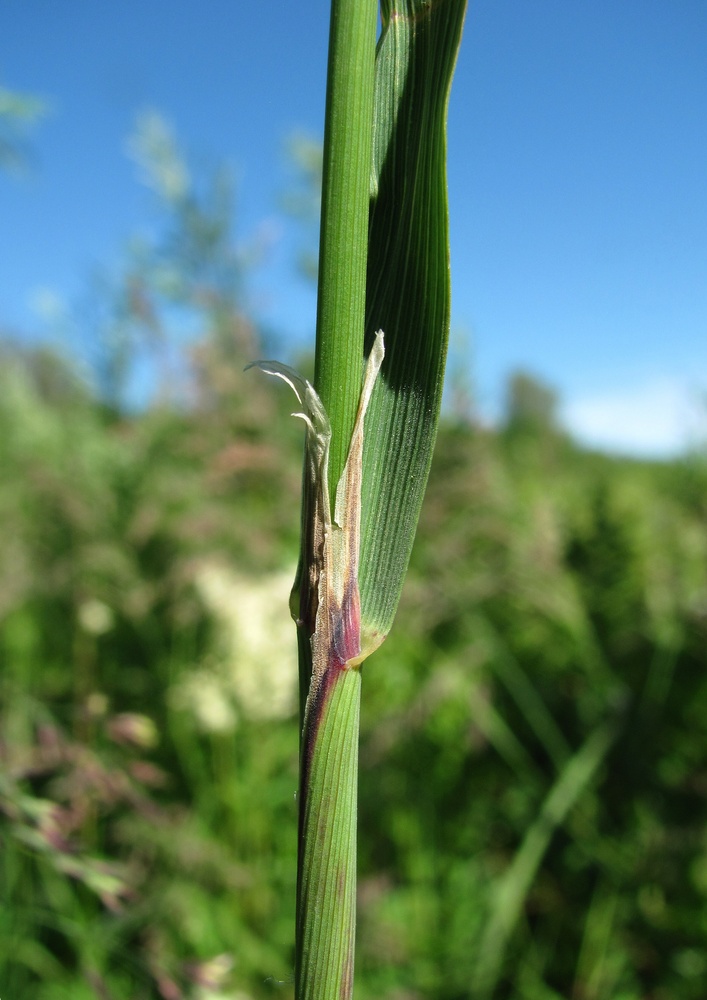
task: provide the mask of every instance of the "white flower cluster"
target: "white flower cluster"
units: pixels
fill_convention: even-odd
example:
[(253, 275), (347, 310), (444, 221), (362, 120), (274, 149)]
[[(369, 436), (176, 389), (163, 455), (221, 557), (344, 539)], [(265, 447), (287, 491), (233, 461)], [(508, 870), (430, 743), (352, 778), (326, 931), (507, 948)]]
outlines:
[(294, 573), (290, 571), (256, 577), (244, 577), (221, 563), (208, 561), (198, 567), (194, 580), (198, 594), (218, 625), (220, 639), (217, 651), (211, 660), (180, 680), (172, 694), (172, 704), (191, 711), (200, 727), (209, 732), (226, 732), (235, 728), (239, 716), (256, 720), (280, 719), (295, 714), (297, 703), (297, 661), (294, 629), (288, 613), (288, 597)]

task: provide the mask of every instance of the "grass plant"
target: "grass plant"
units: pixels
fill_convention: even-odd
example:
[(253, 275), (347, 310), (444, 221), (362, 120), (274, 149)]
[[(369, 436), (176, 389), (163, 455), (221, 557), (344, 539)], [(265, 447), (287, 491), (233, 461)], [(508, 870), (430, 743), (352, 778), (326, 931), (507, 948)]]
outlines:
[[(377, 3), (367, 0), (332, 0), (324, 156), (314, 388), (280, 365), (260, 364), (265, 371), (285, 378), (296, 392), (307, 425), (300, 562), (291, 604), (299, 632), (302, 737), (299, 794), (300, 805), (295, 990), (298, 1000), (345, 1000), (352, 995), (355, 936), (357, 785), (361, 663), (381, 644), (390, 629), (405, 575), (431, 461), (441, 401), (450, 316), (448, 221), (446, 190), (446, 110), (467, 0), (384, 0), (381, 7), (381, 35), (373, 62)], [(364, 351), (368, 357), (362, 381)]]

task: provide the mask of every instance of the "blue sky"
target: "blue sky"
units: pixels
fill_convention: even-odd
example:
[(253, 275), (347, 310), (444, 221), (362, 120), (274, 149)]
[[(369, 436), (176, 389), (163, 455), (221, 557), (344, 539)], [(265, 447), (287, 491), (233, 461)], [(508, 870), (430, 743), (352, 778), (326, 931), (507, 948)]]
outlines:
[[(707, 393), (707, 9), (705, 0), (471, 0), (450, 107), (449, 157), (455, 357), (464, 365), (484, 415), (498, 412), (508, 371), (523, 366), (558, 388), (568, 424), (589, 443), (656, 455), (683, 446), (694, 428), (700, 393)], [(0, 323), (25, 332), (42, 329), (36, 304), (54, 296), (71, 303), (81, 295), (94, 269), (117, 261), (128, 237), (150, 221), (151, 201), (124, 149), (139, 110), (155, 107), (172, 123), (193, 160), (207, 164), (232, 163), (238, 182), (238, 232), (243, 239), (264, 229), (273, 239), (270, 257), (253, 282), (253, 304), (260, 316), (297, 344), (313, 336), (314, 295), (293, 267), (294, 236), (277, 205), (289, 177), (283, 141), (295, 129), (320, 137), (322, 129), (329, 3), (325, 0), (255, 4), (230, 0), (108, 3), (97, 0), (5, 0), (0, 8), (0, 86), (41, 94), (53, 108), (34, 136), (35, 164), (24, 180), (0, 175)]]

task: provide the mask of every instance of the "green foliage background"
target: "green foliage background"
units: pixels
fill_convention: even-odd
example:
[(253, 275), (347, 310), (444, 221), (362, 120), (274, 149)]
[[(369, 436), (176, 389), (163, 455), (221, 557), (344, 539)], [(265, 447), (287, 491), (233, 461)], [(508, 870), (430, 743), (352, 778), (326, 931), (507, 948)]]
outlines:
[[(75, 364), (47, 348), (30, 350), (5, 339), (0, 370), (0, 833), (0, 997), (251, 1000), (291, 995), (296, 839), (297, 724), (291, 676), (277, 664), (252, 661), (239, 609), (255, 601), (287, 620), (287, 588), (278, 582), (295, 566), (301, 441), (285, 393), (241, 370), (264, 350), (241, 298), (244, 262), (235, 254), (222, 181), (198, 198), (186, 173), (170, 187), (149, 149), (161, 126), (144, 121), (138, 145), (164, 209), (164, 239), (133, 251), (114, 287), (99, 294), (97, 388), (82, 379)], [(358, 998), (457, 1000), (487, 997), (535, 1000), (701, 1000), (707, 975), (707, 687), (707, 462), (703, 455), (664, 464), (615, 459), (578, 449), (557, 427), (548, 390), (522, 375), (512, 382), (506, 425), (492, 433), (452, 407), (442, 425), (423, 516), (396, 625), (388, 641), (364, 668), (361, 759)], [(162, 378), (151, 406), (132, 412), (124, 402), (126, 373), (146, 353)], [(178, 314), (202, 331), (187, 347), (176, 348), (169, 329)], [(205, 567), (230, 586), (218, 607), (203, 585)], [(253, 698), (249, 676), (279, 708), (271, 713)]]

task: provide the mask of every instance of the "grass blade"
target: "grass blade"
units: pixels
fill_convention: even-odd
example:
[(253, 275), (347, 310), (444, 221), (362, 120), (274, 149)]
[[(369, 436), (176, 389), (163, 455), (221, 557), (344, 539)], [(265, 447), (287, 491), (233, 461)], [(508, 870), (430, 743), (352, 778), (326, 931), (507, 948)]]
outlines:
[(467, 0), (388, 0), (382, 4), (382, 30), (376, 61), (374, 138), (368, 268), (366, 345), (369, 350), (375, 331), (384, 330), (387, 356), (371, 402), (364, 454), (360, 590), (365, 640), (373, 649), (390, 630), (405, 575), (430, 466), (441, 400), (450, 318), (449, 248), (446, 179), (446, 119), (449, 92)]
[(606, 724), (597, 728), (565, 765), (543, 803), (537, 817), (528, 830), (511, 865), (495, 887), (489, 920), (480, 947), (472, 991), (475, 1000), (484, 1000), (492, 995), (500, 972), (506, 947), (520, 914), (525, 899), (555, 830), (589, 784), (605, 757), (615, 736), (615, 726)]
[[(440, 404), (449, 326), (449, 261), (445, 171), (447, 98), (467, 0), (382, 4), (382, 36), (376, 58), (374, 115), (373, 39), (376, 7), (365, 0), (332, 0), (324, 156), (315, 383), (313, 387), (289, 368), (270, 361), (259, 366), (289, 383), (299, 399), (306, 428), (300, 563), (290, 604), (298, 629), (302, 718), (295, 993), (298, 1000), (348, 1000), (352, 993), (355, 925), (356, 799), (360, 663), (381, 642), (391, 623), (407, 564), (430, 464)], [(379, 376), (389, 341), (393, 345), (383, 393)], [(366, 628), (361, 603), (365, 592), (368, 599)], [(364, 331), (367, 359), (363, 379)]]

